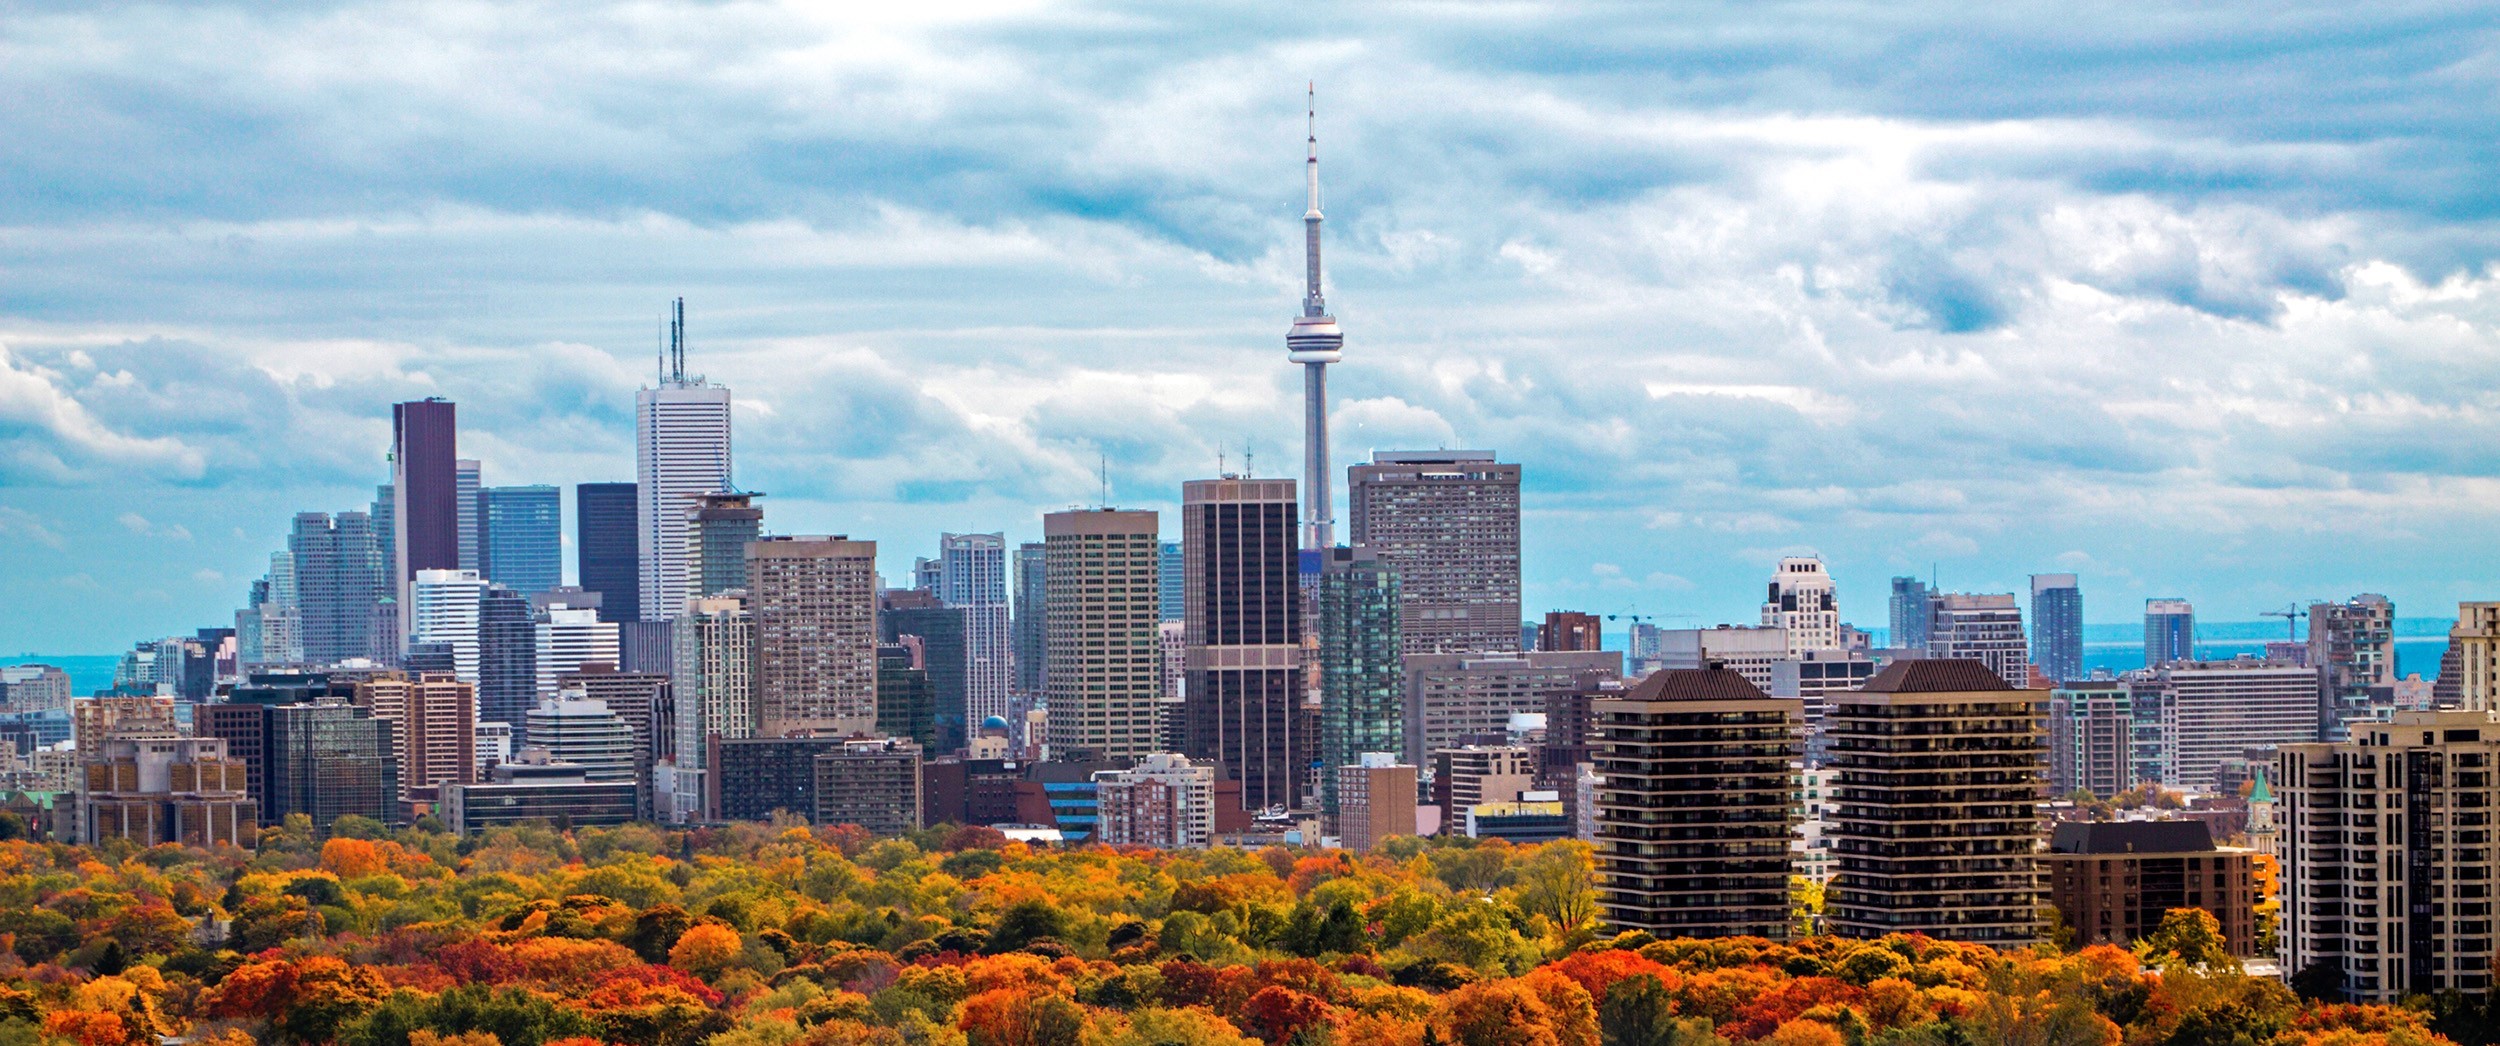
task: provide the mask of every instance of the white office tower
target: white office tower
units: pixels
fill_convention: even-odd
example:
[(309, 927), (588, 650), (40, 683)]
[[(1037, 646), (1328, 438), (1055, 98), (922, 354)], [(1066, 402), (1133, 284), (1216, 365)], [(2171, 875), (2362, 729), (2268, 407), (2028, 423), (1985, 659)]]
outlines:
[(965, 722), (978, 723), (993, 715), (1013, 719), (1011, 692), (1015, 676), (1007, 594), (1007, 547), (1003, 534), (951, 534), (942, 534), (935, 593), (947, 607), (962, 611), (965, 631)]
[(1819, 556), (1783, 557), (1768, 587), (1767, 599), (1761, 610), (1761, 625), (1786, 629), (1788, 656), (1797, 657), (1808, 651), (1841, 649), (1842, 645), (1834, 584)]
[(412, 644), (447, 643), (451, 645), (455, 675), (460, 680), (474, 685), (479, 682), (479, 606), (486, 584), (474, 570), (458, 570), (422, 570), (417, 573), (412, 586)]
[(688, 513), (697, 495), (731, 489), (731, 390), (685, 374), (683, 300), (674, 304), (668, 353), (657, 387), (640, 390), (637, 396), (637, 521), (642, 621), (658, 621), (678, 616), (688, 595)]
[(630, 726), (602, 701), (586, 698), (580, 690), (568, 690), (543, 700), (526, 714), (528, 747), (544, 749), (551, 759), (581, 765), (586, 780), (594, 782), (633, 782), (637, 780), (636, 747)]
[[(536, 692), (541, 699), (553, 697), (558, 691), (557, 681), (562, 676), (578, 672), (587, 664), (619, 665), (619, 628), (615, 622), (600, 621), (595, 609), (555, 606), (544, 611), (536, 625)], [(534, 745), (537, 740), (524, 726), (523, 739)]]

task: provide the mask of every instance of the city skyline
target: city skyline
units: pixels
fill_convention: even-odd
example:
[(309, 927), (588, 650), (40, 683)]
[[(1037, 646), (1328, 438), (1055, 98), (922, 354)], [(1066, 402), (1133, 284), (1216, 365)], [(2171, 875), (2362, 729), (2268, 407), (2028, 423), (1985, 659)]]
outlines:
[[(2470, 15), (2388, 15), (2367, 34), (2323, 10), (2275, 25), (2210, 11), (2140, 36), (2088, 17), (2050, 37), (2019, 15), (1838, 24), (1859, 52), (1739, 12), (1691, 17), (1798, 41), (1799, 55), (1728, 51), (1578, 15), (1532, 25), (1331, 16), (1245, 44), (1202, 33), (1125, 70), (1046, 68), (1045, 50), (1122, 47), (1133, 30), (1020, 14), (985, 23), (829, 25), (768, 8), (721, 15), (754, 40), (707, 38), (728, 67), (767, 70), (792, 47), (833, 46), (827, 79), (794, 84), (836, 116), (918, 98), (901, 122), (809, 123), (797, 143), (835, 157), (799, 179), (768, 143), (788, 104), (658, 71), (574, 86), (544, 115), (486, 114), (455, 75), (373, 102), (354, 60), (381, 36), (304, 34), (304, 11), (145, 22), (125, 12), (51, 15), (12, 26), (11, 86), (65, 85), (73, 124), (0, 119), (58, 156), (0, 167), (17, 218), (0, 236), (0, 535), (0, 651), (98, 654), (228, 617), (300, 511), (361, 512), (388, 476), (389, 405), (438, 395), (460, 405), (461, 451), (504, 485), (632, 480), (632, 396), (654, 380), (654, 317), (683, 292), (695, 368), (736, 391), (740, 485), (774, 492), (772, 530), (877, 540), (889, 584), (949, 530), (1038, 539), (1042, 513), (1096, 500), (1104, 464), (1112, 503), (1177, 517), (1181, 481), (1256, 457), (1256, 475), (1299, 478), (1299, 373), (1274, 357), (1276, 311), (1299, 298), (1305, 79), (1330, 93), (1329, 286), (1363, 350), (1334, 370), (1334, 463), (1385, 450), (1485, 448), (1523, 466), (1523, 611), (1639, 612), (1676, 625), (1749, 621), (1763, 571), (1784, 552), (1821, 552), (1847, 621), (1877, 627), (1891, 575), (1939, 576), (1946, 592), (2025, 593), (2027, 574), (2079, 574), (2088, 622), (2125, 622), (2152, 596), (2184, 596), (2210, 621), (2380, 591), (2407, 617), (2440, 617), (2494, 583), (2452, 565), (2480, 560), (2500, 498), (2476, 452), (2492, 422), (2489, 202), (2468, 185), (2491, 103), (2439, 78), (2471, 57)], [(172, 110), (109, 87), (127, 68), (208, 39), (269, 63), (297, 57), (336, 75), (277, 109), (272, 130), (217, 156), (126, 150), (108, 127), (238, 123), (267, 89), (250, 70)], [(727, 175), (740, 193), (622, 169), (601, 106), (650, 83), (689, 93), (652, 133), (689, 145), (688, 172)], [(621, 23), (612, 8), (473, 25), (421, 22), (407, 32), (496, 54)], [(2283, 72), (2294, 56), (2373, 67), (2414, 110), (2393, 122), (2375, 102)], [(437, 143), (392, 122), (454, 117), (477, 126), (426, 172), (375, 161)], [(1949, 31), (2062, 56), (2020, 68), (1918, 48)], [(1557, 47), (1603, 33), (1624, 56), (1591, 69)], [(2022, 87), (1974, 102), (1947, 89), (1979, 75)], [(366, 157), (323, 132), (339, 120), (367, 125)], [(954, 47), (1001, 60), (1000, 80), (969, 76)], [(113, 57), (76, 48), (88, 28), (131, 42)], [(633, 36), (604, 46), (665, 51), (694, 46)], [(908, 179), (850, 150), (897, 153)]]

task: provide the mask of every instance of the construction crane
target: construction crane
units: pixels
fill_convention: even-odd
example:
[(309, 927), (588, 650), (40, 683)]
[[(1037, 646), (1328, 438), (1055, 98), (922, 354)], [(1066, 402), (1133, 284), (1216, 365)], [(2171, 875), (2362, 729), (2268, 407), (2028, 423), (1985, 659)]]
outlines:
[(2298, 640), (2298, 621), (2308, 615), (2299, 604), (2293, 603), (2280, 610), (2261, 611), (2259, 616), (2274, 616), (2286, 618), (2287, 627), (2287, 640)]

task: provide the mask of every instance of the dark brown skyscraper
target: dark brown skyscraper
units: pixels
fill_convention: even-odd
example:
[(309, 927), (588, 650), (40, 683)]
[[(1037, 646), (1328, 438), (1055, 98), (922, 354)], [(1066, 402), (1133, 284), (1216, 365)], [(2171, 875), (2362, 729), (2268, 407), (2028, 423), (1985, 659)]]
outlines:
[(455, 403), (431, 398), (395, 404), (392, 456), (395, 544), (393, 563), (394, 575), (403, 586), (420, 569), (460, 569), (458, 470)]
[(1216, 762), (1240, 783), (1244, 809), (1298, 805), (1296, 763), (1302, 624), (1298, 578), (1296, 486), (1293, 480), (1227, 478), (1185, 482), (1182, 511), (1185, 582), (1186, 698), (1184, 710), (1187, 756)]

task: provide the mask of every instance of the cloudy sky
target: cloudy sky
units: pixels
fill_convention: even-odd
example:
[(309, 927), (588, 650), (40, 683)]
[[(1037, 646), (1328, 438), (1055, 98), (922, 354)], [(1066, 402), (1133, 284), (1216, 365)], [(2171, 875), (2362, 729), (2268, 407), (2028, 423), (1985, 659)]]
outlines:
[(228, 619), (296, 510), (359, 508), (383, 474), (389, 402), (435, 394), (459, 401), (463, 447), (498, 485), (631, 478), (631, 392), (649, 378), (664, 301), (687, 298), (695, 368), (736, 389), (740, 483), (765, 492), (773, 528), (877, 538), (895, 576), (944, 529), (1037, 534), (1039, 512), (1095, 499), (1102, 460), (1119, 504), (1171, 507), (1182, 479), (1298, 461), (1299, 381), (1280, 344), (1297, 298), (1304, 81), (1319, 82), (1332, 298), (1349, 340), (1332, 386), (1340, 462), (1380, 449), (1487, 446), (1528, 466), (1528, 606), (1747, 621), (1776, 554), (1810, 548), (1831, 560), (1850, 616), (1879, 626), (1887, 576), (1935, 571), (1950, 589), (2014, 591), (2032, 571), (2080, 572), (2091, 621), (2128, 621), (2148, 595), (2184, 595), (2221, 620), (2295, 600), (2383, 590), (2411, 617), (2500, 594), (2500, 178), (2500, 21), (2486, 5), (1968, 5), (1112, 4), (428, 3), (50, 4), (20, 0), (0, 25), (0, 652), (92, 652)]

